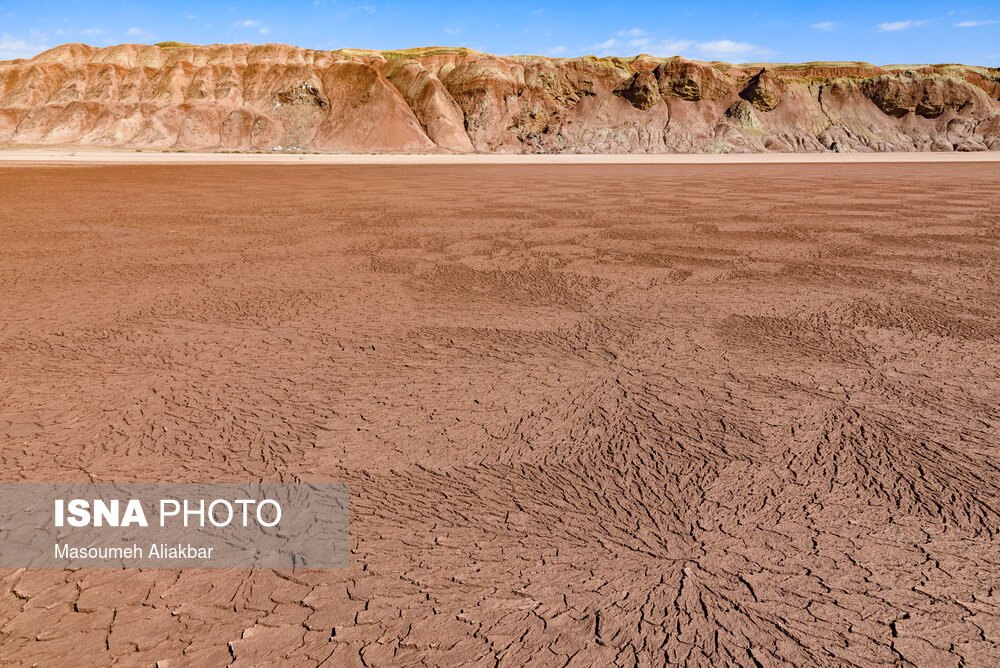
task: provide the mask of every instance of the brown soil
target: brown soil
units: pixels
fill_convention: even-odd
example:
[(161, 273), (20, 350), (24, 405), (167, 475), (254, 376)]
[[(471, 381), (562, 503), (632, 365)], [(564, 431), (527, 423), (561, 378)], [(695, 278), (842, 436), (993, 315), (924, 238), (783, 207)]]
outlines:
[(903, 165), (569, 166), (183, 166), (23, 167), (0, 169), (0, 448), (4, 481), (350, 481), (352, 565), (347, 571), (0, 571), (0, 659), (4, 664), (173, 665), (396, 665), (401, 664), (690, 665), (996, 665), (1000, 660), (1000, 468), (1000, 379), (1000, 193), (993, 164)]

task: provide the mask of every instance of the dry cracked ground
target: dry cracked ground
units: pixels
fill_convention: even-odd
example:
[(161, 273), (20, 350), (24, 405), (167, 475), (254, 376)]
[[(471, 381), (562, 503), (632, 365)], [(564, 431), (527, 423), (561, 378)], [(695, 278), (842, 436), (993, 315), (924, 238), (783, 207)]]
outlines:
[(351, 567), (346, 570), (0, 570), (0, 662), (15, 665), (221, 666), (501, 665), (980, 666), (1000, 664), (1000, 174), (993, 164), (744, 166), (197, 166), (21, 167), (0, 169), (0, 460), (3, 481), (349, 481), (351, 488)]

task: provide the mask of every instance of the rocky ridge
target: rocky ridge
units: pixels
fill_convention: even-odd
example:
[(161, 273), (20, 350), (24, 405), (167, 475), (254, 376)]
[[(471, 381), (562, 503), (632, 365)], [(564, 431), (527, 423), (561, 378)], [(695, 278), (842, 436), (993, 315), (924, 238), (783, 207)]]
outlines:
[(190, 46), (125, 44), (103, 48), (68, 43), (28, 59), (0, 62), (0, 144), (108, 146), (141, 148), (257, 151), (384, 152), (578, 153), (898, 151), (956, 151), (1000, 150), (1000, 69), (958, 65), (876, 66), (865, 63), (828, 63), (735, 65), (649, 57), (556, 59), (533, 56), (497, 56), (462, 48), (431, 48), (384, 52), (358, 50), (318, 51), (279, 44)]

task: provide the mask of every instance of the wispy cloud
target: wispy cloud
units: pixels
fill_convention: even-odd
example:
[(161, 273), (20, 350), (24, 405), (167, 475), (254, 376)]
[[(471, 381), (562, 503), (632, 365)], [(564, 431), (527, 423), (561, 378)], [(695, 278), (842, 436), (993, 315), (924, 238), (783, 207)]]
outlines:
[(20, 38), (16, 38), (4, 32), (0, 37), (0, 60), (9, 60), (21, 58), (29, 58), (49, 48), (44, 42), (30, 42)]
[(880, 32), (885, 32), (906, 30), (915, 27), (924, 25), (931, 22), (928, 20), (906, 20), (902, 21), (880, 23), (877, 27)]
[(965, 28), (972, 27), (995, 24), (1000, 23), (1000, 21), (996, 20), (967, 20), (969, 21), (964, 21), (954, 24), (955, 27)]
[(136, 27), (130, 27), (127, 32), (128, 36), (140, 37), (148, 39), (152, 37), (152, 33), (150, 31), (146, 30)]
[(261, 20), (251, 19), (245, 19), (247, 20), (237, 21), (233, 23), (233, 27), (238, 28), (245, 28), (256, 29), (260, 34), (264, 35), (270, 33), (270, 28), (266, 26), (263, 26)]
[(98, 27), (93, 27), (91, 28), (87, 28), (80, 31), (81, 35), (90, 37), (99, 36), (104, 34), (104, 30)]
[(838, 27), (838, 23), (833, 21), (825, 21), (813, 24), (812, 24), (811, 28), (815, 29), (828, 32), (832, 32)]
[(638, 28), (618, 30), (615, 34), (623, 40), (612, 38), (596, 47), (606, 50), (618, 46), (625, 46), (632, 49), (641, 49), (647, 47), (653, 43), (653, 40), (649, 37), (650, 33), (648, 31)]
[(460, 28), (447, 28), (447, 27), (442, 30), (449, 35), (457, 35), (465, 31)]
[(613, 37), (591, 46), (599, 55), (635, 55), (630, 50), (643, 49), (650, 54), (659, 57), (686, 55), (703, 59), (716, 59), (721, 60), (746, 58), (752, 56), (762, 56), (774, 53), (770, 49), (752, 43), (729, 40), (719, 40), (700, 42), (693, 40), (673, 38), (655, 40), (649, 37), (638, 37), (649, 33), (636, 29), (619, 31), (615, 33), (620, 37), (634, 37), (630, 39), (621, 39)]
[(773, 53), (770, 49), (754, 44), (746, 42), (740, 42), (729, 40), (719, 40), (714, 41), (698, 43), (695, 48), (702, 54), (707, 57), (722, 60), (733, 58), (741, 58), (751, 56), (761, 56)]
[(560, 45), (549, 48), (547, 51), (548, 55), (558, 57), (566, 54), (568, 50), (568, 47), (564, 45)]
[(695, 42), (692, 40), (675, 40), (671, 39), (660, 42), (654, 45), (650, 50), (650, 54), (659, 57), (670, 57), (679, 55), (690, 49)]

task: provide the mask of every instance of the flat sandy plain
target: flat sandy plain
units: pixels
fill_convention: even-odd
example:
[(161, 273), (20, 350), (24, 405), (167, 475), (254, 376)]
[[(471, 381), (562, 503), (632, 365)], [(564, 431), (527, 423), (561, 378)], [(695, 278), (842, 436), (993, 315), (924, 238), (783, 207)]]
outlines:
[(248, 153), (217, 151), (204, 152), (184, 150), (166, 151), (89, 147), (17, 147), (0, 145), (0, 163), (84, 164), (293, 164), (374, 165), (378, 164), (409, 165), (442, 165), (453, 164), (476, 165), (525, 164), (535, 165), (576, 164), (756, 164), (925, 163), (960, 162), (967, 163), (1000, 162), (1000, 152), (916, 152), (878, 153), (770, 153), (690, 154), (678, 153), (618, 154), (352, 154), (274, 152)]
[(868, 164), (410, 165), (8, 165), (0, 168), (0, 451), (3, 481), (348, 481), (351, 486), (351, 568), (343, 571), (0, 570), (0, 662), (5, 664), (211, 666), (548, 665), (997, 665), (1000, 661), (1000, 166), (989, 162)]

